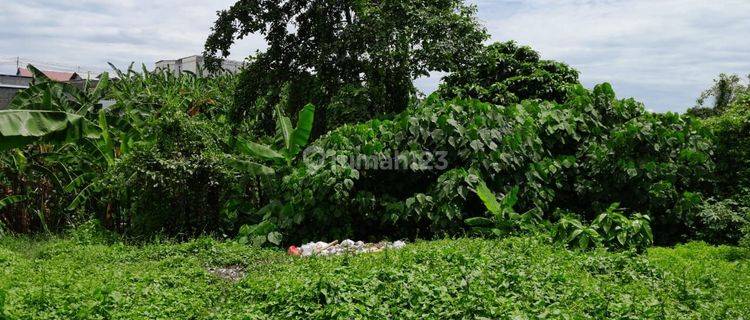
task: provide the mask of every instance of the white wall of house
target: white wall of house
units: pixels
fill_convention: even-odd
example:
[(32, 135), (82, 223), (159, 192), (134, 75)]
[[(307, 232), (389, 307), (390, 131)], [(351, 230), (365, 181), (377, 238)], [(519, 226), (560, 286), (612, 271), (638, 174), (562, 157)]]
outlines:
[[(204, 58), (198, 55), (194, 55), (175, 60), (162, 60), (155, 63), (155, 68), (158, 69), (167, 70), (177, 75), (185, 71), (188, 71), (197, 74), (204, 66)], [(230, 60), (224, 60), (222, 63), (222, 68), (227, 71), (234, 73), (239, 72), (243, 65), (242, 62)]]

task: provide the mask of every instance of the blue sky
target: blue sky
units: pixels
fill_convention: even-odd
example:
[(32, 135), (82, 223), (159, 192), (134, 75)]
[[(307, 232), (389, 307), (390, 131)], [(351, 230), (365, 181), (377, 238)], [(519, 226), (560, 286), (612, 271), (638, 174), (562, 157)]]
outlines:
[[(480, 20), (485, 24), (494, 41), (514, 40), (540, 51), (544, 58), (564, 61), (580, 71), (582, 82), (588, 86), (605, 81), (611, 82), (620, 97), (634, 97), (654, 111), (682, 111), (693, 105), (696, 98), (720, 72), (748, 75), (750, 71), (750, 0), (526, 0), (472, 0), (478, 7)], [(214, 19), (215, 11), (228, 7), (233, 0), (165, 0), (159, 1), (129, 0), (0, 0), (0, 73), (14, 72), (16, 57), (53, 69), (63, 69), (100, 71), (107, 69), (107, 60), (121, 66), (133, 61), (150, 65), (159, 59), (180, 57), (201, 52), (203, 42)], [(240, 59), (265, 45), (260, 37), (251, 37), (234, 46), (232, 58)], [(439, 74), (430, 78), (418, 80), (418, 87), (427, 92), (433, 90), (439, 81)]]

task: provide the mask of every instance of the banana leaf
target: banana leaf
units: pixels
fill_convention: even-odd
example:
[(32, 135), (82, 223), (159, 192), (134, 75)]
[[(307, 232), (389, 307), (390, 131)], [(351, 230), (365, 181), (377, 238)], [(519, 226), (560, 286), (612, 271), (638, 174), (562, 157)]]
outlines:
[(307, 104), (299, 113), (297, 125), (291, 135), (290, 154), (294, 155), (298, 154), (301, 149), (308, 144), (308, 141), (311, 133), (314, 120), (315, 107), (311, 104)]
[(102, 134), (99, 127), (79, 115), (57, 111), (39, 110), (2, 110), (0, 114), (0, 151), (22, 147), (26, 145), (38, 142), (57, 144), (76, 141), (82, 138), (97, 138)]

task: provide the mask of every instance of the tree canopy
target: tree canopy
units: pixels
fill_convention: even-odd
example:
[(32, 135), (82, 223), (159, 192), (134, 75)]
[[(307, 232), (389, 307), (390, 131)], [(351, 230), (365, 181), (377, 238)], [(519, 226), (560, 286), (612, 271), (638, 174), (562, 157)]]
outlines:
[[(325, 106), (339, 95), (362, 98), (365, 103), (358, 112), (342, 121), (363, 120), (379, 115), (397, 112), (404, 109), (415, 91), (411, 81), (432, 71), (450, 71), (468, 62), (488, 36), (476, 19), (476, 7), (464, 4), (462, 0), (389, 0), (385, 1), (363, 0), (240, 0), (228, 9), (220, 12), (204, 48), (210, 67), (216, 66), (217, 58), (228, 56), (233, 42), (251, 34), (260, 34), (266, 39), (268, 49), (252, 56), (238, 94), (238, 118), (246, 117), (248, 109), (259, 107), (266, 113), (259, 122), (267, 131), (273, 129), (273, 122), (269, 115), (284, 93), (286, 99), (285, 111), (294, 112), (310, 101)], [(318, 110), (318, 130), (325, 130), (326, 113), (339, 112), (325, 107)]]
[(563, 63), (555, 61), (541, 59), (539, 53), (527, 46), (520, 46), (514, 41), (493, 43), (483, 48), (473, 59), (469, 66), (456, 71), (445, 77), (439, 91), (443, 97), (452, 97), (473, 98), (501, 105), (506, 105), (528, 99), (537, 99), (554, 101), (560, 103), (564, 102), (567, 92), (567, 86), (578, 84), (578, 71)]

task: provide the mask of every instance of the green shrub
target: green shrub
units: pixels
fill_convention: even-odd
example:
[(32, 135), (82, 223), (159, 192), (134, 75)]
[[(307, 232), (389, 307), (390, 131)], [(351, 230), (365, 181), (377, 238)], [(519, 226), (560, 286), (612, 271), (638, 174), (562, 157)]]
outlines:
[[(282, 230), (291, 231), (300, 238), (355, 236), (359, 237), (431, 235), (456, 231), (464, 219), (481, 215), (484, 211), (478, 198), (466, 192), (479, 175), (486, 178), (489, 190), (505, 193), (515, 186), (519, 187), (517, 208), (520, 213), (535, 209), (545, 210), (579, 203), (574, 183), (579, 164), (579, 148), (587, 141), (606, 137), (609, 124), (623, 123), (643, 113), (642, 106), (632, 100), (616, 100), (610, 86), (605, 84), (588, 91), (579, 86), (569, 88), (570, 99), (564, 104), (531, 101), (507, 106), (498, 106), (473, 100), (444, 101), (433, 95), (419, 106), (408, 110), (391, 120), (374, 120), (364, 124), (344, 126), (327, 134), (313, 144), (313, 160), (301, 164), (283, 179), (280, 190), (286, 210), (274, 221)], [(351, 159), (367, 155), (383, 162), (397, 158), (398, 168), (375, 168), (353, 164)], [(431, 162), (420, 161), (420, 157), (431, 152), (434, 157)], [(429, 167), (439, 163), (446, 165), (438, 169)]]
[(712, 131), (716, 149), (713, 157), (717, 167), (719, 193), (719, 197), (731, 197), (750, 188), (750, 95), (745, 99), (741, 99), (722, 114), (706, 121), (707, 125)]
[(518, 187), (513, 188), (506, 194), (499, 198), (486, 186), (485, 182), (480, 180), (476, 185), (474, 191), (488, 210), (489, 217), (475, 217), (469, 218), (464, 221), (474, 231), (479, 234), (498, 236), (506, 236), (515, 232), (522, 231), (530, 232), (539, 230), (542, 218), (540, 210), (533, 209), (523, 214), (515, 213), (514, 207), (518, 200)]
[(619, 204), (614, 203), (604, 212), (600, 214), (587, 226), (576, 218), (569, 215), (564, 216), (554, 225), (553, 238), (558, 242), (584, 249), (600, 246), (616, 250), (631, 249), (643, 251), (653, 243), (654, 239), (650, 224), (650, 220), (648, 216), (636, 213), (628, 217), (621, 213), (619, 209)]
[[(313, 144), (314, 161), (303, 162), (283, 179), (279, 191), (285, 207), (272, 221), (282, 230), (302, 239), (325, 237), (411, 237), (460, 232), (461, 222), (468, 218), (481, 217), (485, 211), (479, 198), (464, 191), (474, 187), (478, 177), (483, 176), (490, 191), (506, 194), (518, 186), (518, 200), (514, 208), (521, 212), (546, 212), (559, 208), (581, 213), (586, 220), (592, 221), (612, 203), (619, 202), (629, 211), (642, 213), (652, 217), (654, 232), (661, 243), (682, 240), (688, 233), (690, 200), (711, 191), (713, 167), (710, 132), (699, 120), (674, 114), (647, 114), (641, 104), (631, 99), (618, 100), (609, 84), (602, 84), (589, 91), (580, 86), (568, 87), (566, 103), (528, 101), (503, 107), (473, 100), (442, 100), (435, 95), (391, 120), (374, 120), (363, 124), (344, 126), (327, 134)], [(350, 160), (361, 156), (374, 157), (380, 164), (396, 157), (399, 169), (363, 166)], [(418, 158), (428, 152), (441, 154), (431, 160), (447, 164), (439, 169), (427, 166)]]
[(712, 243), (727, 244), (737, 244), (742, 237), (750, 218), (750, 208), (732, 199), (724, 199), (720, 201), (710, 199), (701, 205), (700, 209), (693, 218), (693, 223), (692, 227), (696, 238)]
[(236, 182), (237, 173), (228, 164), (229, 156), (223, 152), (222, 146), (226, 138), (220, 135), (225, 130), (210, 122), (179, 112), (151, 120), (142, 142), (135, 145), (132, 149), (111, 171), (110, 181), (108, 185), (112, 200), (116, 202), (124, 221), (129, 223), (128, 231), (140, 235), (153, 235), (160, 232), (172, 235), (192, 235), (219, 230), (228, 225), (222, 210), (225, 203), (233, 193), (239, 191)]
[(681, 236), (687, 234), (689, 222), (680, 211), (683, 198), (693, 193), (704, 193), (712, 191), (714, 165), (711, 156), (713, 149), (709, 131), (700, 121), (672, 113), (662, 114), (648, 113), (616, 126), (604, 138), (587, 141), (579, 151), (578, 158), (583, 160), (579, 166), (575, 186), (578, 199), (587, 199), (581, 213), (602, 210), (612, 202), (619, 202), (623, 207), (633, 211), (646, 213), (653, 217), (653, 225), (657, 239), (661, 243), (681, 240)]

